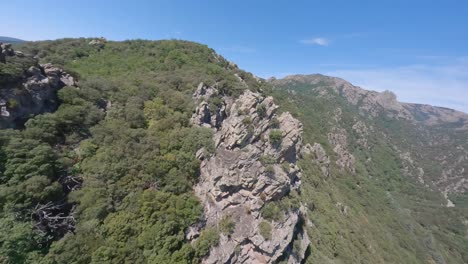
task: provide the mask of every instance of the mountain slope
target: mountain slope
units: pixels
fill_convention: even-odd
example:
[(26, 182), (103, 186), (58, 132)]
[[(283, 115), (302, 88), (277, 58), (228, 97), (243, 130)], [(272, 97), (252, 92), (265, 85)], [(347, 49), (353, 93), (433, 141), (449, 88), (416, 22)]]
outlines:
[[(60, 85), (50, 93), (56, 105), (44, 111), (33, 112), (22, 119), (20, 129), (0, 129), (0, 262), (11, 263), (329, 263), (468, 263), (466, 175), (466, 116), (461, 113), (434, 107), (399, 103), (393, 94), (366, 91), (339, 79), (320, 75), (294, 76), (279, 80), (264, 81), (242, 70), (204, 45), (186, 41), (147, 41), (135, 40), (120, 42), (83, 38), (15, 44), (14, 48), (21, 51), (29, 63), (17, 64), (7, 58), (0, 66), (17, 70), (8, 72), (8, 85), (0, 84), (2, 95), (34, 95), (25, 83), (31, 66), (52, 63), (67, 80), (72, 76), (73, 83), (68, 84), (58, 78)], [(55, 76), (48, 76), (41, 65), (41, 80), (49, 83)]]
[[(304, 124), (304, 143), (321, 143), (330, 159), (329, 177), (317, 176), (324, 164), (318, 152), (313, 152), (308, 162), (306, 156), (302, 165), (304, 182), (302, 187), (304, 191), (303, 200), (312, 202), (310, 218), (313, 227), (308, 230), (312, 240), (312, 251), (318, 252), (310, 258), (320, 263), (464, 263), (467, 259), (468, 212), (465, 198), (460, 198), (454, 207), (446, 207), (448, 203), (444, 196), (466, 197), (466, 189), (462, 187), (467, 176), (464, 171), (464, 150), (467, 143), (467, 134), (464, 130), (466, 115), (455, 111), (443, 110), (462, 118), (455, 122), (447, 118), (430, 125), (416, 118), (411, 105), (397, 102), (395, 96), (388, 92), (380, 93), (363, 90), (340, 79), (319, 75), (285, 77), (281, 80), (271, 80), (275, 97), (281, 99), (280, 105), (297, 116)], [(434, 112), (440, 108), (425, 106)], [(434, 163), (440, 156), (444, 159)], [(432, 114), (424, 109), (426, 115)]]
[[(318, 93), (320, 98), (338, 96), (344, 99), (353, 109), (356, 114), (363, 115), (378, 125), (379, 130), (385, 133), (391, 140), (399, 154), (406, 157), (406, 163), (411, 163), (411, 167), (420, 172), (406, 172), (411, 176), (418, 177), (421, 182), (431, 186), (445, 193), (464, 193), (468, 191), (468, 166), (468, 140), (468, 114), (445, 108), (398, 102), (395, 95), (388, 91), (380, 93), (366, 90), (356, 87), (341, 79), (319, 75), (286, 76), (283, 80), (273, 81), (274, 85), (298, 90), (310, 88), (310, 92)], [(436, 160), (438, 164), (431, 162)]]

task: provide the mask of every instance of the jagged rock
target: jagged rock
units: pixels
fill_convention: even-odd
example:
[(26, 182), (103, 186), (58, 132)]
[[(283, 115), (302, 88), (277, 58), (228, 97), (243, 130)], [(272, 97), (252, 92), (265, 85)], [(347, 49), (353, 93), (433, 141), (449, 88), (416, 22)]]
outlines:
[(1, 99), (0, 100), (0, 116), (7, 117), (11, 116), (10, 115), (10, 114), (7, 109), (6, 105), (6, 101), (5, 101)]
[(45, 64), (41, 65), (50, 82), (54, 85), (60, 85), (60, 81), (63, 85), (70, 86), (75, 86), (75, 82), (72, 76), (67, 73), (61, 69), (52, 65), (53, 64), (47, 63), (49, 64)]
[(336, 163), (341, 169), (346, 169), (352, 172), (355, 172), (354, 164), (355, 160), (354, 156), (347, 150), (348, 143), (347, 142), (347, 137), (346, 130), (339, 128), (334, 128), (332, 132), (328, 133), (328, 140), (334, 147), (333, 151), (337, 154), (337, 158)]
[[(197, 100), (203, 100), (195, 110), (195, 112), (190, 121), (192, 124), (200, 126), (209, 127), (219, 128), (226, 115), (225, 111), (226, 107), (225, 103), (219, 108), (213, 111), (210, 109), (210, 105), (206, 102), (210, 98), (218, 93), (217, 89), (213, 87), (207, 87), (201, 82), (195, 92), (193, 98)], [(223, 98), (226, 100), (228, 98)]]
[(91, 40), (88, 44), (94, 46), (98, 46), (100, 48), (104, 47), (104, 46), (107, 41), (106, 39), (101, 37), (101, 38)]
[[(197, 157), (201, 160), (200, 171), (200, 181), (195, 187), (195, 193), (202, 201), (204, 208), (204, 221), (207, 227), (216, 226), (223, 217), (230, 217), (237, 226), (229, 236), (221, 235), (219, 245), (211, 249), (209, 255), (203, 259), (203, 263), (273, 263), (284, 254), (294, 255), (290, 263), (301, 263), (304, 253), (287, 251), (297, 233), (300, 215), (299, 210), (287, 210), (282, 221), (277, 222), (265, 220), (259, 212), (265, 203), (281, 199), (293, 189), (298, 189), (300, 184), (300, 170), (295, 164), (301, 148), (302, 136), (302, 124), (289, 113), (283, 113), (279, 116), (275, 115), (278, 108), (271, 97), (264, 97), (260, 94), (247, 90), (235, 100), (223, 96), (224, 102), (217, 124), (213, 124), (213, 116), (206, 101), (213, 94), (201, 84), (193, 96), (201, 101), (191, 120), (194, 125), (211, 127), (214, 132), (214, 138), (216, 149), (213, 155), (207, 156), (204, 150), (197, 151)], [(268, 221), (272, 227), (272, 238), (267, 240), (261, 236), (258, 226), (263, 221)], [(269, 134), (273, 129), (281, 129), (282, 137), (281, 142), (276, 144), (270, 141)], [(272, 128), (272, 118), (278, 119), (278, 128)], [(309, 241), (304, 239), (303, 243), (308, 245)], [(268, 164), (263, 161), (267, 156)]]
[(5, 56), (14, 56), (15, 54), (14, 50), (11, 48), (11, 44), (9, 43), (1, 43), (0, 41), (1, 53)]
[(238, 69), (237, 63), (236, 65), (234, 62), (229, 61), (228, 64), (229, 68), (234, 69)]
[(354, 165), (355, 159), (353, 155), (348, 152), (346, 148), (345, 148), (341, 145), (337, 145), (333, 150), (338, 156), (336, 163), (340, 168), (350, 170), (351, 172), (355, 172)]
[(288, 260), (288, 264), (302, 263), (306, 256), (307, 249), (311, 242), (308, 235), (306, 234), (308, 233), (301, 229), (299, 233), (298, 231), (297, 237), (295, 241), (298, 242), (299, 247), (298, 251), (294, 251), (290, 256)]
[(92, 40), (87, 44), (92, 45), (98, 45), (102, 43), (98, 40)]
[(368, 143), (369, 131), (372, 129), (370, 129), (366, 126), (364, 122), (360, 121), (357, 121), (352, 127), (353, 131), (354, 130), (358, 136), (357, 143), (363, 147), (363, 148), (368, 149), (369, 147)]
[[(72, 76), (71, 76), (61, 69), (50, 64), (43, 65), (36, 65), (32, 66), (26, 71), (22, 77), (22, 83), (19, 88), (17, 83), (11, 84), (6, 84), (4, 89), (0, 91), (0, 100), (8, 103), (1, 106), (0, 128), (4, 128), (15, 127), (22, 124), (30, 117), (34, 115), (55, 110), (58, 103), (56, 92), (66, 85), (75, 86), (76, 84)], [(14, 91), (21, 91), (20, 93)]]
[(23, 52), (19, 51), (15, 51), (15, 56), (20, 57), (24, 57), (25, 56)]
[(206, 87), (202, 81), (198, 86), (194, 94), (193, 93), (193, 98), (197, 99), (201, 99), (206, 100), (214, 95), (218, 93), (218, 91), (217, 89), (213, 87)]
[(11, 48), (11, 44), (9, 43), (1, 43), (0, 41), (0, 47), (4, 50)]
[(41, 69), (35, 66), (31, 66), (28, 70), (28, 74), (32, 77), (37, 77), (42, 75)]
[(0, 62), (2, 63), (6, 63), (6, 61), (5, 61), (7, 56), (14, 56), (15, 54), (14, 50), (11, 48), (11, 44), (7, 43), (4, 43), (0, 42)]
[(315, 160), (320, 167), (322, 172), (325, 177), (328, 177), (330, 174), (330, 168), (329, 170), (330, 164), (330, 159), (328, 155), (326, 153), (321, 144), (317, 143), (314, 143), (313, 147), (309, 144), (306, 145), (302, 148), (301, 153), (303, 155), (313, 154), (315, 156)]
[(234, 75), (239, 81), (242, 85), (247, 86), (247, 85), (244, 79), (237, 73), (234, 74)]

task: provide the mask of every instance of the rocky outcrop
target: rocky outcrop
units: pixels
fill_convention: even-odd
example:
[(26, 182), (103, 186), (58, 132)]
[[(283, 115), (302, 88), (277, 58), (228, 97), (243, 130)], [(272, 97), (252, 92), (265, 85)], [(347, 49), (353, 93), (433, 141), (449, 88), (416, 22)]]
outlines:
[(348, 170), (352, 172), (355, 172), (354, 164), (355, 160), (354, 156), (348, 151), (347, 146), (348, 146), (346, 129), (338, 128), (334, 128), (332, 132), (328, 133), (328, 140), (330, 144), (334, 146), (333, 150), (337, 156), (336, 164), (337, 164), (339, 168)]
[(94, 46), (100, 49), (104, 47), (107, 42), (107, 40), (105, 38), (101, 37), (102, 38), (93, 39), (87, 44), (93, 46)]
[(417, 166), (418, 164), (414, 161), (410, 152), (406, 151), (407, 152), (402, 152), (397, 146), (393, 146), (393, 148), (398, 155), (399, 155), (401, 163), (401, 173), (407, 177), (416, 177), (417, 181), (422, 184), (424, 184), (429, 187), (425, 182), (424, 177), (424, 172), (423, 168)]
[(4, 63), (6, 62), (5, 58), (8, 56), (13, 56), (15, 55), (14, 51), (11, 47), (11, 44), (7, 43), (4, 43), (0, 42), (0, 63)]
[(372, 127), (368, 128), (366, 124), (362, 121), (356, 121), (352, 127), (353, 130), (356, 134), (358, 138), (357, 137), (357, 142), (361, 147), (365, 149), (369, 149), (368, 139), (369, 137), (369, 132), (373, 132), (373, 128)]
[[(213, 128), (216, 151), (211, 155), (202, 149), (196, 155), (201, 161), (199, 182), (194, 188), (204, 207), (204, 227), (216, 227), (222, 219), (229, 218), (236, 224), (232, 234), (220, 234), (220, 241), (203, 260), (204, 263), (273, 263), (281, 257), (288, 257), (290, 263), (299, 263), (304, 257), (305, 251), (309, 243), (307, 235), (302, 231), (299, 210), (291, 209), (285, 211), (282, 220), (275, 221), (265, 219), (260, 211), (267, 203), (280, 200), (292, 190), (299, 189), (301, 173), (296, 164), (302, 141), (302, 124), (289, 113), (276, 114), (277, 107), (271, 97), (264, 97), (260, 94), (247, 90), (235, 100), (229, 97), (222, 97), (223, 104), (217, 109), (211, 109), (207, 101), (212, 96), (217, 94), (217, 90), (200, 84), (194, 96), (200, 102), (191, 120), (194, 125)], [(266, 221), (272, 228), (271, 237), (262, 236), (259, 225)], [(304, 252), (293, 252), (291, 245), (294, 239), (299, 239), (303, 245)]]
[[(58, 90), (65, 86), (76, 86), (74, 78), (63, 70), (50, 64), (45, 64), (41, 65), (34, 63), (20, 76), (17, 77), (18, 81), (13, 81), (10, 83), (4, 83), (0, 90), (0, 128), (8, 128), (21, 126), (30, 117), (41, 113), (54, 111), (57, 107), (58, 103), (56, 94)], [(1, 45), (3, 51), (7, 48), (11, 49), (6, 54), (9, 56), (17, 56), (15, 51), (10, 48), (10, 46)]]
[(326, 153), (321, 144), (317, 143), (314, 143), (313, 147), (309, 144), (308, 144), (303, 147), (301, 151), (301, 155), (306, 155), (313, 154), (314, 156), (314, 161), (319, 165), (324, 176), (327, 177), (330, 175), (330, 159), (328, 155)]

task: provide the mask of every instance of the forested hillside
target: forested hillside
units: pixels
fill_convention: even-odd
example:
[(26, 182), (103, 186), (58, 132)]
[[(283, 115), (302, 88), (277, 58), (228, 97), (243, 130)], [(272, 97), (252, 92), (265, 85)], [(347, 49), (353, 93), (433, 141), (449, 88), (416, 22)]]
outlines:
[[(192, 186), (197, 180), (199, 162), (195, 157), (195, 152), (202, 147), (212, 148), (210, 129), (190, 127), (189, 120), (196, 103), (190, 98), (200, 81), (217, 86), (222, 93), (236, 95), (244, 88), (233, 74), (241, 75), (254, 91), (259, 85), (251, 75), (241, 71), (205, 46), (184, 41), (138, 41), (90, 43), (91, 39), (67, 39), (52, 42), (29, 43), (18, 48), (25, 53), (38, 57), (41, 63), (47, 62), (67, 69), (78, 82), (78, 87), (64, 87), (57, 93), (61, 104), (55, 112), (38, 115), (28, 120), (22, 130), (1, 130), (0, 171), (1, 234), (0, 250), (1, 262), (12, 263), (90, 263), (140, 263), (148, 261), (154, 263), (193, 262), (205, 255), (213, 238), (200, 239), (196, 245), (190, 246), (185, 240), (184, 231), (201, 217), (201, 206), (192, 193)], [(1, 67), (16, 67), (12, 62)]]
[[(7, 113), (18, 113), (18, 119), (4, 115), (0, 132), (0, 263), (200, 263), (265, 261), (272, 263), (468, 263), (468, 201), (463, 184), (466, 178), (464, 153), (467, 137), (463, 122), (426, 124), (432, 114), (415, 107), (408, 110), (415, 119), (399, 118), (397, 110), (362, 108), (363, 101), (353, 104), (340, 90), (341, 85), (322, 76), (314, 79), (262, 80), (242, 70), (204, 45), (186, 41), (151, 41), (135, 40), (116, 42), (99, 39), (64, 39), (60, 40), (14, 44), (14, 49), (23, 53), (11, 53), (0, 65), (0, 95)], [(441, 152), (447, 156), (435, 163), (434, 153)], [(26, 111), (39, 102), (44, 104), (33, 111)], [(448, 138), (443, 145), (438, 143), (441, 136)], [(448, 197), (456, 207), (447, 207)], [(48, 93), (36, 93), (46, 86)], [(243, 229), (254, 228), (246, 234)], [(448, 179), (439, 181), (444, 174)]]
[[(304, 125), (304, 141), (311, 144), (320, 143), (330, 157), (324, 158), (316, 151), (302, 160), (301, 166), (308, 177), (304, 177), (302, 201), (311, 205), (310, 219), (313, 225), (309, 232), (316, 254), (310, 255), (311, 263), (466, 263), (468, 259), (468, 211), (466, 201), (466, 188), (446, 190), (448, 180), (443, 178), (443, 171), (453, 172), (451, 183), (458, 178), (462, 186), (467, 176), (463, 169), (456, 169), (457, 166), (467, 167), (465, 148), (468, 144), (467, 138), (468, 134), (463, 128), (467, 115), (462, 113), (460, 120), (456, 119), (433, 125), (422, 124), (409, 113), (406, 117), (403, 105), (389, 92), (379, 93), (363, 90), (340, 79), (319, 75), (298, 75), (270, 81), (274, 88), (274, 94), (284, 109), (297, 115)], [(444, 195), (448, 192), (448, 196), (459, 197), (454, 208), (450, 207)], [(325, 177), (318, 170), (317, 166), (328, 168), (329, 176)], [(446, 162), (439, 160), (440, 156), (445, 156)], [(459, 112), (454, 112), (454, 116), (461, 116)]]

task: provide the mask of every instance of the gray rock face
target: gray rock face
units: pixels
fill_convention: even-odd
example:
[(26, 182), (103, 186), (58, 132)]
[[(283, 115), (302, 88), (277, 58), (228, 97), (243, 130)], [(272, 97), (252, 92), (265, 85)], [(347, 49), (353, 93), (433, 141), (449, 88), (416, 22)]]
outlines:
[(330, 175), (330, 168), (329, 170), (330, 164), (330, 159), (328, 155), (326, 153), (321, 144), (317, 143), (314, 143), (313, 147), (309, 144), (305, 145), (302, 149), (300, 154), (305, 155), (313, 154), (315, 158), (316, 163), (319, 165), (324, 176), (327, 177)]
[(5, 56), (14, 56), (15, 54), (14, 50), (11, 48), (11, 44), (9, 43), (1, 43), (0, 41), (0, 53), (4, 55)]
[(207, 87), (202, 83), (200, 83), (196, 91), (192, 97), (196, 100), (203, 100), (196, 109), (194, 114), (191, 119), (191, 123), (195, 125), (207, 127), (212, 127), (219, 128), (223, 120), (226, 116), (225, 110), (226, 108), (226, 104), (224, 101), (221, 107), (212, 113), (209, 105), (206, 101), (211, 97), (218, 94), (218, 90), (213, 87)]
[[(270, 96), (265, 98), (260, 94), (247, 90), (235, 100), (228, 97), (223, 97), (223, 105), (213, 114), (205, 100), (217, 93), (213, 88), (206, 88), (201, 84), (193, 97), (201, 101), (191, 120), (194, 125), (210, 127), (214, 130), (215, 153), (208, 157), (203, 149), (198, 152), (197, 157), (201, 160), (200, 181), (195, 187), (195, 192), (202, 202), (204, 207), (205, 227), (217, 226), (221, 219), (228, 217), (236, 224), (233, 234), (227, 235), (221, 234), (218, 246), (214, 247), (204, 259), (203, 263), (273, 263), (286, 253), (292, 263), (299, 263), (305, 257), (303, 252), (292, 252), (290, 245), (296, 236), (304, 246), (304, 252), (309, 243), (307, 235), (295, 236), (299, 229), (300, 210), (286, 210), (283, 220), (277, 222), (264, 219), (260, 212), (265, 203), (281, 199), (292, 190), (299, 188), (301, 173), (296, 164), (302, 141), (302, 124), (288, 113), (276, 114), (277, 107)], [(272, 226), (272, 237), (267, 239), (260, 234), (259, 225), (265, 220)], [(280, 130), (282, 136), (280, 142), (270, 139), (270, 132)], [(192, 230), (188, 233), (192, 237), (197, 233)]]
[(5, 60), (6, 56), (14, 56), (14, 52), (12, 48), (11, 50), (11, 44), (8, 43), (4, 43), (0, 42), (0, 63), (5, 63)]
[(365, 123), (361, 121), (357, 121), (352, 127), (352, 128), (358, 136), (357, 143), (361, 146), (366, 149), (369, 149), (368, 139), (369, 135), (369, 132), (372, 132), (372, 127), (368, 128)]
[(4, 128), (17, 127), (26, 121), (30, 117), (45, 112), (54, 111), (58, 103), (56, 94), (58, 90), (65, 86), (77, 86), (73, 78), (61, 69), (49, 64), (32, 66), (25, 72), (20, 85), (16, 83), (10, 84), (6, 84), (0, 91), (1, 112), (0, 113), (0, 128)]
[(341, 128), (336, 128), (330, 133), (328, 133), (328, 139), (331, 145), (335, 146), (334, 147), (333, 151), (337, 154), (337, 158), (336, 163), (341, 169), (346, 169), (352, 172), (355, 172), (354, 164), (355, 160), (354, 156), (348, 151), (347, 146), (348, 146), (347, 139), (347, 134), (345, 130)]

